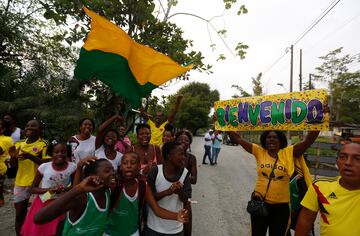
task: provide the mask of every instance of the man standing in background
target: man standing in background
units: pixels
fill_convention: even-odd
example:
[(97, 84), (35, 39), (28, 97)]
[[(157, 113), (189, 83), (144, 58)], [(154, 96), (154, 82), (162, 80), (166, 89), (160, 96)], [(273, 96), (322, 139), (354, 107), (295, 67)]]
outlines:
[(203, 158), (202, 164), (207, 164), (206, 161), (206, 157), (207, 155), (210, 162), (211, 165), (213, 165), (213, 161), (211, 155), (212, 140), (211, 137), (213, 133), (213, 131), (211, 128), (205, 135), (204, 137), (205, 141), (205, 146), (204, 144), (205, 152)]
[(221, 149), (221, 145), (223, 140), (223, 138), (220, 132), (216, 130), (213, 134), (211, 138), (213, 143), (212, 146), (212, 160), (213, 164), (217, 164), (218, 155), (219, 155)]

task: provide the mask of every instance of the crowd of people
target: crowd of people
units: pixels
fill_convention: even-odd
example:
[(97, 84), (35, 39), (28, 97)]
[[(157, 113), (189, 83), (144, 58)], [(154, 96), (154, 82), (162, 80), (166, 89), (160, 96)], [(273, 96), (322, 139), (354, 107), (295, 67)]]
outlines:
[[(161, 236), (165, 235), (188, 236), (192, 235), (192, 210), (191, 206), (192, 186), (196, 184), (198, 174), (196, 158), (191, 152), (192, 134), (187, 130), (176, 130), (172, 124), (181, 103), (182, 96), (178, 96), (175, 106), (168, 118), (157, 112), (154, 122), (143, 109), (140, 113), (146, 122), (136, 125), (136, 142), (132, 143), (126, 135), (123, 116), (115, 115), (104, 121), (98, 128), (94, 137), (95, 123), (91, 118), (84, 118), (79, 123), (79, 133), (70, 137), (67, 141), (52, 140), (50, 143), (44, 139), (44, 126), (38, 119), (29, 119), (23, 131), (16, 127), (14, 117), (6, 114), (0, 121), (0, 206), (4, 205), (3, 182), (9, 166), (17, 168), (13, 194), (13, 199), (16, 213), (15, 222), (15, 231), (17, 235), (129, 235)], [(266, 214), (250, 214), (251, 222), (251, 235), (264, 236), (268, 231), (270, 236), (289, 235), (291, 216), (289, 182), (296, 173), (300, 173), (309, 182), (309, 177), (303, 155), (319, 135), (319, 131), (310, 131), (303, 141), (288, 146), (286, 137), (282, 131), (264, 131), (260, 138), (260, 145), (248, 142), (235, 132), (226, 132), (232, 141), (254, 156), (257, 164), (257, 180), (251, 199), (261, 199), (266, 207)], [(301, 203), (303, 207), (297, 221), (295, 235), (305, 236), (310, 235), (317, 213), (321, 214), (321, 235), (359, 235), (360, 228), (356, 221), (360, 213), (360, 144), (350, 143), (345, 144), (339, 151), (337, 162), (341, 177), (320, 179), (308, 185), (308, 191)], [(204, 153), (202, 164), (207, 164), (206, 157), (213, 166), (218, 163), (223, 137), (220, 131), (209, 130), (205, 135)], [(115, 130), (114, 123), (121, 123)], [(30, 199), (33, 199), (30, 208), (28, 209)], [(351, 232), (345, 230), (352, 228)]]
[[(14, 126), (13, 117), (7, 115), (0, 119), (0, 175), (1, 181), (0, 204), (4, 205), (3, 184), (8, 165), (17, 169), (13, 193), (15, 209), (15, 231), (17, 235), (149, 235), (191, 235), (191, 208), (190, 204), (192, 185), (197, 181), (196, 158), (188, 151), (193, 137), (189, 131), (182, 130), (176, 133), (174, 127), (170, 125), (180, 105), (182, 96), (178, 96), (177, 102), (171, 115), (165, 119), (158, 112), (154, 123), (145, 112), (141, 113), (146, 122), (136, 125), (136, 143), (132, 144), (126, 134), (122, 116), (114, 115), (101, 124), (94, 135), (95, 123), (91, 118), (85, 118), (80, 121), (78, 134), (72, 136), (66, 141), (53, 140), (49, 142), (44, 139), (44, 128), (42, 122), (35, 118), (28, 121), (23, 131)], [(112, 128), (115, 122), (122, 123), (117, 129)]]

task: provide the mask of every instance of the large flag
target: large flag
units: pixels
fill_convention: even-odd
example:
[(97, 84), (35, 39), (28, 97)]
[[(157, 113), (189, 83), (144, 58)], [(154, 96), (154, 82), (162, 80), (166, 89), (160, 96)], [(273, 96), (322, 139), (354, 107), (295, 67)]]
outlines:
[(192, 64), (184, 67), (179, 65), (169, 57), (146, 46), (136, 42), (120, 28), (106, 19), (98, 15), (84, 6), (84, 10), (91, 19), (91, 29), (83, 46), (80, 52), (80, 58), (78, 59), (74, 74), (76, 79), (84, 80), (95, 78), (102, 81), (114, 90), (117, 94), (127, 98), (134, 108), (141, 106), (141, 98), (147, 96), (155, 88), (170, 80), (179, 76), (192, 68)]

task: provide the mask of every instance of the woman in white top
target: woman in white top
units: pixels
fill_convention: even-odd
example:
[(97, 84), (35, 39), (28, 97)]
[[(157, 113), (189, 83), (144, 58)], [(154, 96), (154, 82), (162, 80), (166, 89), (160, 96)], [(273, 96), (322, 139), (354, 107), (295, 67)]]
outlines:
[(116, 173), (117, 172), (121, 163), (121, 161), (123, 154), (120, 153), (115, 150), (115, 145), (119, 138), (119, 134), (117, 130), (113, 129), (107, 129), (111, 124), (117, 120), (122, 121), (122, 117), (118, 115), (114, 115), (103, 123), (100, 126), (97, 133), (96, 137), (95, 148), (96, 146), (95, 156), (100, 159), (106, 159), (110, 161)]
[(89, 118), (83, 118), (79, 123), (79, 129), (80, 133), (71, 137), (68, 141), (68, 144), (70, 144), (72, 148), (72, 161), (76, 163), (77, 163), (81, 160), (89, 156), (94, 156), (95, 154), (95, 136), (91, 135), (91, 134), (95, 127), (95, 124), (93, 120)]

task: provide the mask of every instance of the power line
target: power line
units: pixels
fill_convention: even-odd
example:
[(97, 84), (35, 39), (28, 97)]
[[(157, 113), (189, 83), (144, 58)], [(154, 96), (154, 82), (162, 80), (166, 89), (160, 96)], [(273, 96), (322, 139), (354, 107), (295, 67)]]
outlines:
[(323, 18), (341, 1), (339, 0), (334, 0), (321, 14), (308, 28), (308, 29), (304, 31), (301, 35), (293, 44), (294, 46), (308, 34)]
[(334, 30), (330, 32), (325, 36), (321, 39), (314, 43), (305, 49), (308, 51), (315, 47), (319, 42), (323, 42), (325, 40), (329, 40), (329, 38), (333, 36), (337, 32), (339, 31), (351, 23), (360, 16), (360, 11), (359, 13), (352, 17), (351, 17), (341, 25), (337, 28)]
[(279, 57), (262, 73), (264, 74), (266, 73), (280, 61), (289, 51), (289, 47), (285, 48), (284, 54), (283, 52), (280, 56), (281, 57)]
[[(321, 16), (317, 17), (315, 21), (309, 26), (307, 30), (304, 31), (292, 45), (294, 45), (294, 46), (306, 36), (322, 19), (341, 1), (339, 0), (335, 0), (319, 15)], [(263, 75), (269, 71), (289, 52), (289, 47), (288, 46), (285, 50), (286, 51), (270, 65), (263, 73)]]

